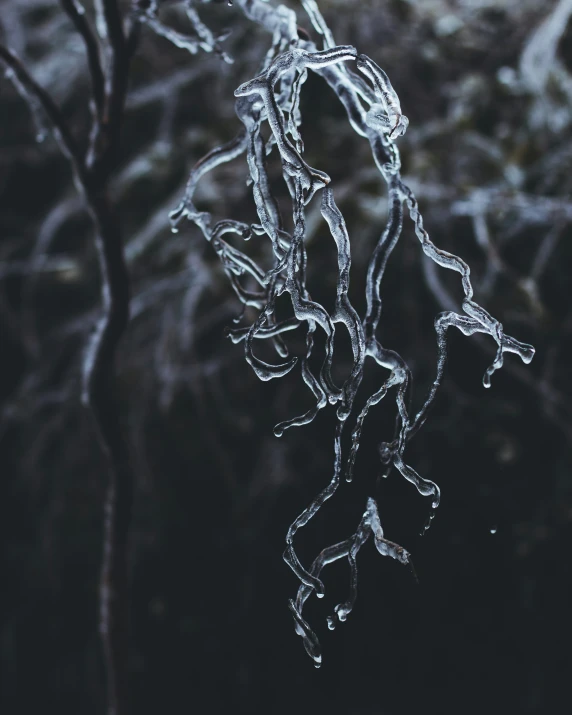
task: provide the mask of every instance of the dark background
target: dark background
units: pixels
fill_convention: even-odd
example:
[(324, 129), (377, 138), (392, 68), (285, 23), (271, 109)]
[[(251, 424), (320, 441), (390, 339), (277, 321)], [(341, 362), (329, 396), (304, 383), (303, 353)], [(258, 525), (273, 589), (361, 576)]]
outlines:
[[(131, 557), (133, 713), (316, 713), (531, 713), (565, 712), (570, 700), (572, 494), (571, 239), (572, 37), (564, 2), (415, 0), (323, 1), (319, 4), (340, 44), (353, 44), (387, 71), (411, 125), (400, 141), (404, 177), (417, 193), (432, 240), (471, 263), (477, 299), (519, 340), (533, 343), (538, 351), (530, 367), (509, 356), (487, 392), (480, 380), (495, 351), (493, 342), (452, 333), (446, 379), (427, 423), (407, 449), (409, 463), (442, 488), (442, 503), (426, 536), (419, 536), (430, 505), (394, 473), (384, 481), (376, 445), (391, 432), (394, 402), (381, 403), (368, 417), (352, 484), (345, 484), (296, 540), (303, 562), (355, 531), (369, 495), (376, 497), (386, 537), (410, 550), (420, 580), (367, 544), (359, 555), (359, 596), (348, 622), (329, 633), (324, 618), (348, 595), (349, 575), (345, 560), (325, 569), (326, 598), (309, 600), (305, 612), (323, 643), (323, 666), (316, 671), (294, 632), (286, 600), (295, 596), (298, 582), (281, 558), (288, 525), (331, 478), (335, 417), (325, 409), (311, 425), (274, 438), (272, 426), (310, 407), (310, 396), (296, 369), (282, 380), (260, 383), (244, 360), (243, 349), (223, 337), (240, 308), (210, 246), (190, 223), (171, 235), (167, 213), (178, 204), (192, 163), (239, 130), (231, 92), (256, 73), (271, 39), (225, 3), (198, 7), (209, 27), (234, 30), (225, 45), (235, 64), (201, 53), (194, 57), (144, 28), (132, 72), (123, 148), (112, 191), (121, 215), (133, 288), (132, 321), (121, 351), (117, 388), (137, 479)], [(1, 469), (0, 710), (7, 715), (36, 712), (99, 714), (105, 709), (103, 667), (97, 631), (97, 601), (106, 464), (78, 395), (82, 352), (97, 316), (99, 282), (92, 227), (74, 190), (69, 169), (51, 135), (39, 143), (31, 112), (7, 78), (0, 81), (0, 465)], [(303, 134), (309, 163), (328, 172), (353, 240), (352, 301), (362, 315), (366, 265), (386, 219), (385, 190), (365, 143), (351, 131), (338, 100), (319, 78), (310, 76), (302, 94)], [(5, 40), (58, 101), (78, 136), (87, 136), (89, 87), (81, 43), (56, 2), (3, 0), (1, 18)], [(415, 375), (414, 401), (419, 405), (435, 371), (434, 316), (446, 307), (409, 224), (386, 270), (380, 331), (384, 344), (400, 351)], [(218, 216), (255, 220), (245, 163), (240, 160), (216, 170), (201, 186), (196, 202)], [(336, 269), (331, 240), (319, 227), (308, 240), (309, 286), (326, 305), (335, 293)], [(465, 204), (479, 189), (490, 243), (484, 247)], [(526, 51), (551, 12), (556, 28), (528, 63)], [(440, 273), (441, 284), (459, 304), (459, 276)], [(362, 401), (379, 387), (380, 373), (372, 370), (363, 380)], [(183, 29), (177, 3), (167, 3), (161, 18)], [(295, 1), (303, 28), (312, 29)]]

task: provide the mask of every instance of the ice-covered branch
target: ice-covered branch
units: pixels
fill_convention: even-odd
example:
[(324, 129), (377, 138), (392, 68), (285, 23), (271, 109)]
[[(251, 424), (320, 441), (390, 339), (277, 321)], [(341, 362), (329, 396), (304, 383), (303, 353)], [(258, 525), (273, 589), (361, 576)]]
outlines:
[[(431, 501), (428, 527), (440, 502), (440, 488), (409, 465), (405, 455), (407, 444), (424, 424), (442, 381), (446, 362), (448, 329), (453, 326), (468, 336), (479, 332), (491, 336), (497, 345), (496, 357), (482, 379), (486, 388), (508, 351), (516, 354), (527, 364), (533, 357), (534, 349), (504, 334), (503, 326), (475, 301), (468, 264), (461, 258), (438, 247), (428, 235), (415, 195), (400, 176), (401, 159), (395, 141), (406, 132), (409, 122), (388, 76), (374, 61), (350, 46), (336, 44), (315, 0), (303, 0), (302, 5), (323, 43), (320, 49), (298, 30), (294, 11), (259, 0), (235, 0), (246, 16), (272, 33), (272, 44), (257, 75), (238, 86), (235, 109), (244, 129), (232, 141), (208, 153), (192, 170), (182, 202), (170, 215), (174, 229), (186, 218), (196, 224), (213, 246), (240, 302), (258, 315), (250, 325), (228, 331), (234, 343), (244, 342), (246, 359), (261, 380), (280, 379), (300, 364), (301, 376), (316, 403), (303, 414), (275, 425), (277, 437), (289, 428), (308, 424), (329, 404), (338, 406), (331, 480), (293, 522), (288, 531), (284, 558), (302, 583), (296, 602), (289, 602), (298, 633), (317, 666), (321, 659), (319, 641), (302, 615), (302, 607), (313, 590), (319, 598), (325, 594), (320, 572), (327, 563), (347, 556), (351, 571), (350, 598), (336, 609), (338, 619), (343, 621), (354, 605), (356, 594), (356, 554), (373, 531), (378, 551), (408, 564), (408, 552), (384, 539), (374, 500), (368, 500), (368, 508), (354, 537), (325, 549), (308, 569), (302, 564), (294, 547), (294, 539), (339, 488), (342, 474), (351, 482), (364, 423), (371, 409), (392, 393), (396, 416), (395, 434), (389, 439), (379, 439), (380, 456), (387, 472), (393, 469)], [(371, 255), (366, 275), (364, 319), (360, 319), (349, 298), (352, 246), (351, 233), (336, 202), (334, 183), (326, 171), (311, 166), (305, 159), (300, 96), (309, 71), (324, 79), (339, 99), (356, 134), (369, 142), (373, 159), (387, 187), (388, 221)], [(460, 274), (463, 295), (459, 314), (452, 309), (436, 318), (437, 372), (421, 407), (413, 416), (408, 413), (408, 396), (413, 384), (411, 370), (403, 358), (394, 350), (380, 342), (379, 327), (382, 316), (383, 280), (392, 254), (402, 234), (405, 208), (409, 214), (423, 253), (438, 267)], [(245, 155), (259, 224), (246, 225), (227, 218), (213, 227), (211, 213), (196, 209), (193, 198), (199, 181), (213, 168)], [(307, 286), (307, 215), (321, 191), (319, 210), (336, 247), (338, 269), (335, 305), (331, 312), (311, 296)], [(284, 361), (288, 354), (283, 342), (273, 344), (282, 362), (271, 364), (253, 355), (254, 342), (280, 338), (293, 330), (305, 330), (306, 352)], [(244, 240), (269, 239), (273, 264), (269, 271), (247, 257), (244, 251), (222, 240), (225, 234)], [(342, 326), (350, 337), (352, 353), (351, 367), (341, 385), (335, 385), (332, 375), (336, 335)], [(275, 148), (291, 208), (291, 222), (283, 220), (267, 164)], [(384, 371), (379, 388), (356, 408), (367, 358)], [(324, 334), (322, 366), (317, 376), (310, 368), (318, 328)], [(292, 316), (275, 320), (276, 302), (280, 296), (288, 296)], [(342, 438), (353, 414), (354, 419), (347, 456)], [(257, 286), (255, 290), (241, 282), (245, 279)], [(271, 136), (264, 141), (263, 129)]]
[[(365, 511), (355, 533), (350, 538), (322, 550), (310, 567), (310, 576), (318, 581), (324, 567), (340, 559), (347, 557), (350, 568), (350, 591), (349, 598), (335, 607), (333, 616), (327, 617), (328, 629), (335, 630), (336, 620), (344, 623), (353, 609), (357, 598), (357, 554), (372, 534), (376, 548), (381, 555), (390, 557), (403, 564), (409, 565), (415, 575), (409, 553), (401, 546), (385, 539), (378, 512), (377, 503), (369, 497)], [(322, 660), (320, 643), (317, 636), (302, 616), (304, 604), (312, 593), (312, 584), (305, 582), (299, 587), (296, 601), (289, 600), (289, 606), (294, 618), (296, 633), (302, 637), (305, 649), (313, 660), (316, 667), (320, 667)]]

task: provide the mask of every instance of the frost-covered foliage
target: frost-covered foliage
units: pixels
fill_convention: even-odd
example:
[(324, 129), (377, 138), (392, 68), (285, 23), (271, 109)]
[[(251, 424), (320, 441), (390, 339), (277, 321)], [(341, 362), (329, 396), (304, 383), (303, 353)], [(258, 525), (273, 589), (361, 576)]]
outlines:
[[(241, 304), (258, 312), (249, 326), (229, 331), (233, 343), (244, 341), (246, 360), (262, 381), (283, 377), (297, 365), (298, 357), (289, 357), (282, 335), (294, 330), (304, 330), (307, 351), (300, 359), (301, 376), (316, 402), (305, 414), (281, 422), (273, 429), (278, 438), (287, 429), (310, 423), (328, 405), (337, 405), (338, 426), (335, 438), (335, 459), (332, 480), (290, 526), (284, 558), (302, 583), (295, 603), (290, 602), (297, 630), (316, 665), (322, 661), (318, 639), (302, 615), (302, 606), (312, 590), (321, 598), (325, 590), (319, 574), (324, 564), (347, 555), (352, 569), (352, 598), (335, 608), (338, 618), (344, 621), (353, 606), (357, 578), (355, 558), (371, 527), (380, 553), (408, 562), (407, 552), (399, 547), (385, 548), (375, 502), (371, 500), (354, 538), (323, 551), (310, 568), (304, 567), (294, 549), (294, 538), (338, 488), (342, 475), (350, 483), (363, 424), (368, 412), (393, 389), (396, 408), (395, 435), (380, 441), (379, 452), (388, 474), (393, 467), (423, 495), (431, 497), (431, 510), (425, 531), (440, 503), (440, 487), (422, 476), (405, 460), (406, 445), (422, 426), (442, 381), (447, 353), (447, 331), (452, 326), (467, 336), (484, 332), (497, 342), (497, 354), (482, 381), (489, 388), (492, 374), (503, 365), (505, 352), (516, 353), (525, 364), (531, 361), (535, 349), (504, 334), (503, 326), (474, 300), (469, 267), (462, 259), (437, 247), (427, 234), (413, 190), (400, 178), (401, 160), (395, 141), (404, 134), (409, 124), (387, 74), (371, 59), (348, 45), (337, 45), (314, 0), (301, 2), (320, 40), (318, 45), (299, 35), (296, 14), (284, 6), (273, 8), (261, 0), (236, 0), (245, 14), (272, 34), (272, 44), (259, 74), (236, 89), (236, 112), (244, 127), (234, 140), (210, 152), (193, 168), (182, 203), (170, 215), (175, 231), (185, 217), (196, 224), (214, 248)], [(387, 186), (388, 222), (370, 258), (367, 274), (365, 317), (360, 319), (348, 296), (352, 253), (350, 233), (335, 200), (334, 188), (328, 174), (306, 163), (301, 128), (300, 94), (310, 71), (317, 73), (336, 93), (355, 132), (369, 143), (375, 163)], [(412, 385), (411, 370), (399, 353), (380, 342), (378, 331), (382, 310), (382, 283), (388, 260), (401, 236), (405, 206), (424, 254), (440, 267), (460, 273), (463, 288), (462, 313), (446, 311), (435, 318), (437, 342), (437, 375), (418, 413), (409, 413), (408, 398)], [(211, 213), (198, 211), (192, 200), (198, 183), (210, 170), (245, 154), (259, 223), (248, 224), (227, 218), (213, 223)], [(310, 296), (306, 283), (307, 257), (305, 242), (307, 212), (313, 201), (320, 201), (320, 211), (332, 237), (339, 258), (335, 308), (330, 312)], [(279, 154), (284, 178), (291, 200), (291, 230), (287, 229), (269, 180), (266, 163), (274, 150)], [(332, 374), (337, 325), (349, 333), (353, 356), (351, 370), (341, 385), (335, 385)], [(386, 372), (377, 391), (358, 410), (356, 400), (368, 357)], [(226, 239), (233, 236), (244, 240), (269, 240), (272, 248), (272, 266), (262, 266)], [(325, 352), (318, 375), (310, 367), (317, 329), (325, 333)], [(282, 363), (270, 363), (254, 355), (255, 340), (269, 340)], [(284, 293), (290, 297), (292, 316), (277, 319), (276, 302)], [(341, 443), (345, 425), (350, 423), (351, 441), (346, 457)], [(267, 140), (263, 134), (266, 125), (271, 133)]]

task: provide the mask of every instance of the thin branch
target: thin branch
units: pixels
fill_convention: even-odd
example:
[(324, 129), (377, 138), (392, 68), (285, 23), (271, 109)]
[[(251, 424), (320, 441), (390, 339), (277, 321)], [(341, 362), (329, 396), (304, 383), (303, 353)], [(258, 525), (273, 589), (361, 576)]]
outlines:
[(111, 59), (110, 74), (106, 91), (105, 123), (109, 134), (109, 152), (118, 140), (118, 134), (121, 124), (119, 119), (124, 107), (128, 76), (128, 70), (129, 57), (122, 17), (119, 10), (118, 0), (103, 0), (103, 9), (111, 51)]
[(76, 0), (60, 0), (63, 9), (70, 18), (78, 32), (84, 41), (91, 78), (93, 94), (98, 116), (100, 117), (103, 111), (104, 101), (104, 91), (105, 79), (101, 64), (100, 52), (97, 39), (85, 15), (85, 11), (82, 5)]
[(96, 184), (106, 181), (115, 165), (119, 153), (120, 135), (128, 82), (130, 61), (135, 49), (137, 40), (137, 32), (131, 33), (128, 41), (125, 34), (122, 18), (117, 0), (102, 0), (102, 7), (110, 58), (109, 70), (105, 84), (103, 118), (96, 126), (88, 156), (87, 163)]
[(39, 85), (19, 59), (12, 51), (0, 44), (0, 60), (10, 69), (14, 72), (17, 79), (28, 92), (37, 99), (54, 128), (56, 137), (64, 154), (69, 158), (76, 175), (82, 184), (86, 181), (83, 161), (81, 153), (60, 109), (49, 94)]
[(89, 194), (89, 208), (97, 228), (96, 241), (102, 278), (102, 292), (103, 312), (89, 346), (84, 363), (84, 402), (90, 407), (95, 419), (102, 447), (109, 457), (111, 469), (104, 507), (103, 557), (100, 586), (100, 633), (102, 638), (107, 672), (109, 715), (122, 715), (128, 711), (128, 623), (129, 617), (128, 560), (128, 537), (131, 520), (134, 478), (130, 463), (128, 450), (123, 436), (115, 385), (115, 365), (118, 348), (129, 320), (129, 277), (126, 265), (118, 220), (105, 193)]
[(125, 36), (122, 16), (119, 7), (118, 0), (102, 0), (103, 13), (103, 17), (106, 25), (107, 33), (112, 50), (117, 54), (121, 54), (125, 48)]

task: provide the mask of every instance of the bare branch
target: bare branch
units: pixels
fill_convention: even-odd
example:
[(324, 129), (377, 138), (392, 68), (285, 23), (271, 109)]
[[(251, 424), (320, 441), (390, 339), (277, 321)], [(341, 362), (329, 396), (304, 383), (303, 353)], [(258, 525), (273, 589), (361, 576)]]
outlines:
[(97, 39), (85, 15), (85, 11), (82, 5), (76, 0), (61, 0), (62, 7), (71, 20), (84, 41), (91, 78), (93, 94), (98, 116), (102, 115), (104, 100), (104, 88), (105, 80), (101, 64), (100, 51)]
[(13, 72), (18, 80), (27, 91), (37, 99), (52, 125), (57, 140), (63, 152), (69, 159), (76, 175), (83, 184), (85, 180), (85, 174), (83, 161), (81, 153), (60, 109), (46, 90), (38, 84), (16, 55), (4, 46), (0, 44), (0, 60)]

